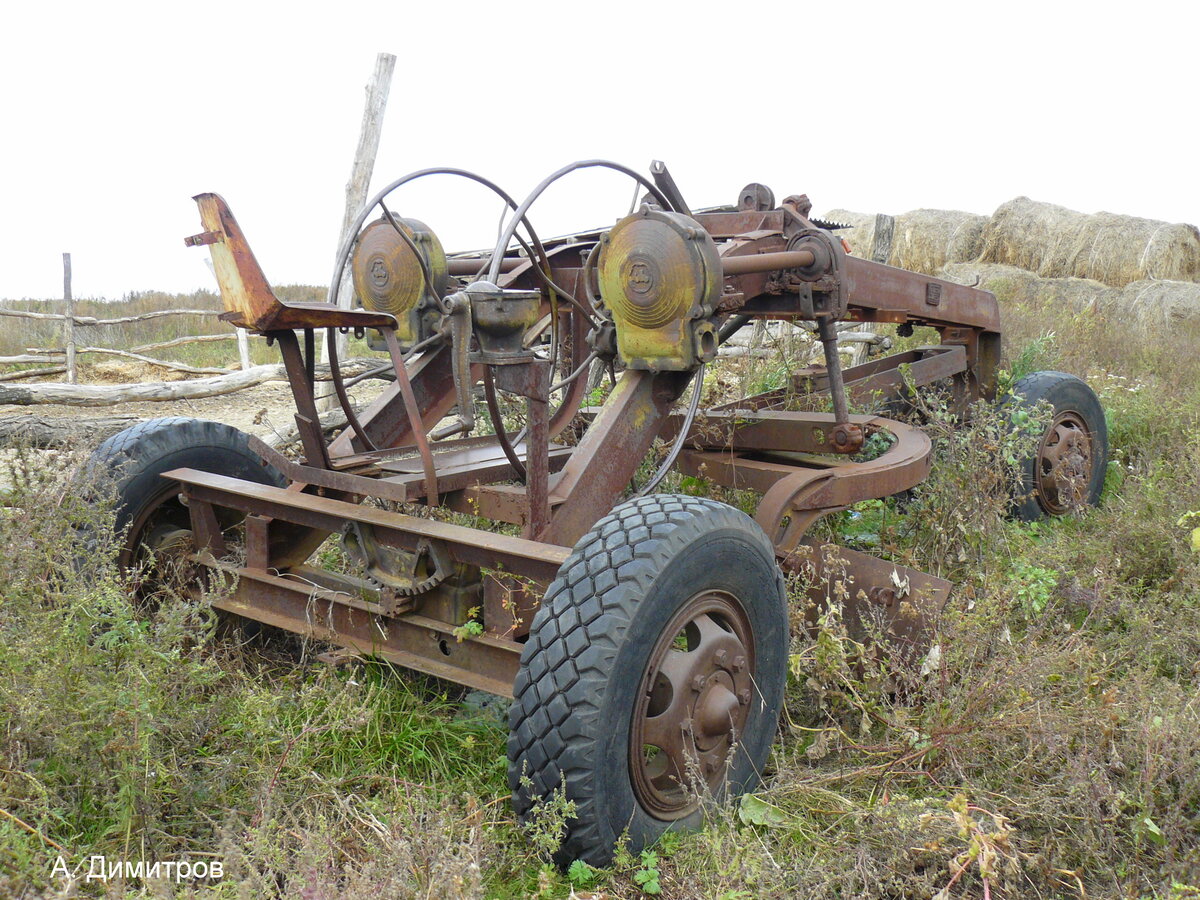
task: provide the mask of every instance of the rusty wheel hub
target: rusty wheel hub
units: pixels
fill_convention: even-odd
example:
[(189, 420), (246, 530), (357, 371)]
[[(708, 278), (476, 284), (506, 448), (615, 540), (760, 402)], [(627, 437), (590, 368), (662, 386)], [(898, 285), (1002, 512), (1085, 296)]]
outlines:
[(709, 591), (696, 595), (685, 604), (660, 635), (644, 673), (630, 733), (630, 767), (635, 793), (645, 809), (659, 819), (679, 819), (695, 809), (705, 786), (712, 793), (719, 789), (732, 749), (742, 733), (751, 706), (754, 651), (750, 624), (738, 600), (726, 592)]
[(1043, 506), (1052, 514), (1061, 515), (1086, 503), (1093, 470), (1092, 439), (1080, 414), (1068, 411), (1056, 417), (1044, 436), (1038, 455), (1038, 489)]

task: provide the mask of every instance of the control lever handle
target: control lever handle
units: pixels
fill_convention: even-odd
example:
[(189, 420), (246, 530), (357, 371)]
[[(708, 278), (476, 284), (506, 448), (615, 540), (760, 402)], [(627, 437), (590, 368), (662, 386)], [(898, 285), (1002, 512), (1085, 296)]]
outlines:
[(452, 371), (458, 410), (455, 421), (432, 431), (430, 437), (436, 441), (458, 434), (467, 435), (473, 430), (475, 422), (469, 354), (469, 347), (473, 329), (470, 299), (466, 292), (458, 291), (445, 296), (441, 302), (445, 317), (442, 326), (443, 333), (448, 331), (451, 343)]

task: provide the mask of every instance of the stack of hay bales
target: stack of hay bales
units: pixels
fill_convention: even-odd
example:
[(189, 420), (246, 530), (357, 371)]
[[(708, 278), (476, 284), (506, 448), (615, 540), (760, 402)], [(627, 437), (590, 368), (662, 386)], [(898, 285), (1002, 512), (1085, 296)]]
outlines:
[(1195, 227), (1103, 212), (1090, 215), (1021, 197), (999, 206), (986, 228), (980, 261), (1014, 265), (1046, 278), (1076, 277), (1093, 279), (1117, 288), (1142, 279), (1193, 281), (1200, 279), (1200, 234)]
[[(1077, 312), (1090, 309), (1108, 316), (1125, 316), (1149, 328), (1167, 327), (1183, 320), (1200, 321), (1200, 233), (1194, 226), (1105, 213), (1086, 214), (1021, 197), (1001, 205), (991, 217), (956, 211), (916, 210), (895, 217), (887, 264), (965, 284), (975, 284), (996, 294), (1001, 303), (1054, 304)], [(876, 216), (835, 209), (821, 217), (853, 226), (838, 233), (847, 240), (854, 255), (870, 259), (875, 249)]]
[[(976, 260), (982, 251), (984, 230), (989, 217), (960, 211), (920, 209), (895, 216), (893, 236), (885, 261), (889, 265), (933, 276), (946, 264)], [(821, 217), (829, 221), (846, 223), (853, 226), (838, 233), (850, 243), (852, 255), (870, 259), (874, 250), (876, 217), (844, 210), (833, 210)]]

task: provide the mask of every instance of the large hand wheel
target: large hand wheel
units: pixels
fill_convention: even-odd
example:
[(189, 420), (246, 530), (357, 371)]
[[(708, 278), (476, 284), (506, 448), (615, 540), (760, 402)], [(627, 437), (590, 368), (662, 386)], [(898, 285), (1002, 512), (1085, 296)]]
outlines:
[[(150, 420), (128, 428), (104, 441), (92, 454), (88, 464), (100, 473), (108, 473), (115, 481), (117, 497), (116, 527), (123, 536), (119, 560), (122, 570), (132, 573), (148, 555), (191, 546), (190, 514), (179, 500), (179, 484), (161, 477), (161, 473), (177, 468), (186, 467), (279, 487), (286, 485), (284, 477), (250, 450), (247, 435), (230, 425), (191, 418), (171, 417)], [(228, 529), (237, 525), (242, 516), (218, 510), (221, 527)]]
[(703, 799), (739, 795), (756, 785), (776, 729), (786, 675), (788, 624), (784, 584), (769, 541), (752, 519), (729, 506), (702, 498), (653, 494), (620, 505), (585, 534), (559, 572), (534, 619), (514, 688), (515, 700), (510, 713), (509, 780), (518, 814), (526, 817), (537, 800), (562, 787), (577, 809), (556, 857), (562, 864), (579, 858), (597, 866), (609, 862), (617, 839), (627, 830), (630, 850), (637, 852), (669, 828), (696, 827), (701, 821)]
[(1075, 376), (1061, 372), (1041, 371), (1022, 378), (1014, 387), (1010, 406), (1031, 409), (1044, 399), (1052, 408), (1052, 418), (1034, 454), (1020, 462), (1020, 482), (1013, 503), (1013, 513), (1020, 521), (1033, 521), (1046, 516), (1061, 516), (1083, 507), (1096, 505), (1102, 492), (1108, 456), (1107, 429), (1103, 410), (1097, 397), (1087, 384)]

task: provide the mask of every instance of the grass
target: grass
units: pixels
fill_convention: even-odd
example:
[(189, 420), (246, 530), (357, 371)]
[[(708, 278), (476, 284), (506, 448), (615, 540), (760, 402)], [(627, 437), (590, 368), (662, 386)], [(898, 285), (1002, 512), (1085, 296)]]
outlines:
[[(150, 606), (134, 607), (115, 576), (106, 507), (72, 481), (76, 456), (15, 453), (0, 532), (0, 896), (58, 895), (65, 882), (51, 873), (60, 855), (72, 868), (96, 854), (115, 860), (221, 859), (226, 877), (188, 885), (80, 883), (81, 894), (288, 897), (567, 897), (572, 890), (608, 897), (758, 898), (768, 897), (913, 898), (1198, 898), (1200, 879), (1200, 556), (1190, 542), (1200, 504), (1200, 369), (1195, 331), (1140, 336), (1119, 322), (1034, 308), (1006, 308), (1008, 384), (1034, 369), (1059, 369), (1085, 375), (1106, 404), (1113, 455), (1101, 507), (1075, 517), (1023, 526), (1007, 519), (1004, 418), (981, 408), (967, 429), (951, 424), (931, 396), (922, 416), (939, 455), (931, 478), (906, 498), (872, 502), (823, 522), (821, 533), (956, 581), (956, 590), (936, 629), (937, 655), (915, 660), (862, 652), (835, 616), (825, 617), (816, 638), (794, 633), (786, 712), (763, 786), (741, 804), (713, 809), (705, 831), (666, 837), (648, 856), (620, 853), (610, 870), (550, 868), (540, 852), (570, 814), (566, 803), (550, 803), (527, 831), (512, 822), (504, 779), (505, 729), (494, 713), (472, 710), (457, 687), (377, 665), (318, 663), (304, 642), (278, 636), (248, 640), (209, 609), (168, 590)], [(712, 368), (705, 391), (778, 384), (777, 367), (770, 359)], [(661, 489), (704, 492), (746, 507), (753, 496), (716, 491), (701, 479), (671, 479)]]

